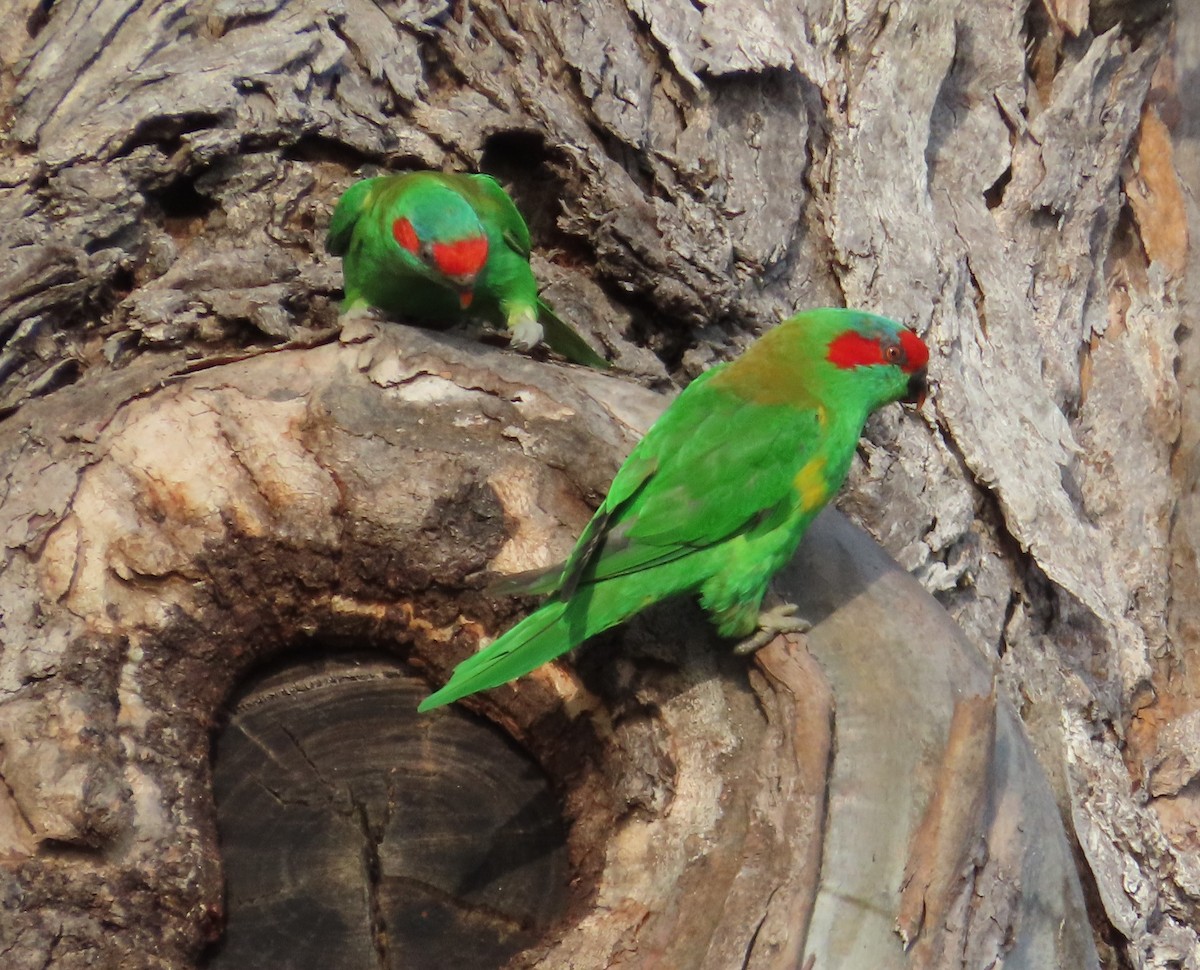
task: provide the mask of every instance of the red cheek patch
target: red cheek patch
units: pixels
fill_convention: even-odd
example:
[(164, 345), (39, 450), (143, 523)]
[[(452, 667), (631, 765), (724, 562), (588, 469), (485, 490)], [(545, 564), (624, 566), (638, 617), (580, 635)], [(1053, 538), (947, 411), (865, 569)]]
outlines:
[(488, 253), (488, 242), (486, 236), (479, 236), (448, 243), (435, 243), (433, 247), (433, 258), (439, 270), (447, 276), (456, 277), (471, 276), (478, 273), (486, 261)]
[(399, 245), (415, 255), (420, 251), (420, 241), (411, 223), (405, 217), (394, 220), (392, 228), (393, 235)]

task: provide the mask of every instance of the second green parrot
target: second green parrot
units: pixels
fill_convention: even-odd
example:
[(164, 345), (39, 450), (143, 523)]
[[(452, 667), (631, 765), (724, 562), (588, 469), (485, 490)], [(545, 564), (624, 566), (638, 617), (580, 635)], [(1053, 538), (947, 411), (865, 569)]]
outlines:
[[(722, 636), (739, 638), (799, 627), (787, 608), (759, 613), (771, 577), (791, 559), (808, 525), (844, 481), (868, 415), (887, 402), (924, 400), (928, 349), (916, 334), (888, 318), (845, 309), (822, 309), (798, 314), (769, 331), (735, 361), (715, 366), (692, 382), (659, 418), (617, 473), (608, 493), (565, 563), (519, 585), (528, 592), (550, 594), (545, 604), (477, 654), (459, 664), (447, 684), (419, 704), (422, 712), (515, 679), (668, 596), (694, 592)], [(746, 642), (753, 647), (770, 638), (761, 635)]]
[(344, 313), (365, 307), (433, 322), (453, 322), (469, 316), (480, 317), (508, 330), (513, 348), (527, 351), (543, 340), (569, 360), (600, 368), (611, 366), (541, 300), (530, 264), (531, 241), (528, 227), (509, 196), (492, 176), (422, 171), (366, 179), (351, 186), (337, 203), (326, 238), (328, 251), (343, 257)]

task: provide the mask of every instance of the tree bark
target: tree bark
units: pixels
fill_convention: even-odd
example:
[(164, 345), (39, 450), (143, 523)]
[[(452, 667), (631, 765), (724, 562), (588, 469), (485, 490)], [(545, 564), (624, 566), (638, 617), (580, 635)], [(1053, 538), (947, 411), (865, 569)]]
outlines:
[[(437, 677), (507, 619), (480, 589), (480, 572), (527, 568), (565, 552), (616, 464), (661, 402), (620, 382), (394, 327), (314, 349), (277, 352), (212, 368), (127, 399), (75, 461), (56, 461), (62, 490), (50, 491), (28, 453), (16, 464), (38, 480), (14, 479), (12, 495), (55, 511), (12, 521), (38, 533), (38, 553), (6, 616), (24, 617), (8, 673), (27, 685), (5, 709), (5, 775), (21, 840), (15, 878), (46, 893), (25, 895), (18, 917), (51, 910), (76, 948), (99, 949), (112, 964), (180, 965), (217, 929), (222, 900), (212, 790), (228, 853), (229, 942), (211, 966), (272, 966), (299, 941), (305, 966), (357, 966), (378, 950), (385, 966), (444, 965), (449, 935), (414, 962), (403, 912), (413, 895), (387, 892), (388, 857), (413, 860), (404, 877), (424, 888), (446, 884), (447, 910), (470, 930), (479, 906), (454, 878), (456, 842), (495, 852), (513, 840), (511, 825), (494, 831), (469, 804), (505, 801), (480, 766), (498, 763), (491, 731), (461, 715), (417, 716), (414, 692), (382, 691), (337, 741), (322, 744), (328, 718), (301, 674), (285, 672), (236, 706), (229, 728), (253, 741), (244, 757), (221, 741), (215, 786), (208, 775), (207, 734), (236, 685), (266, 662), (309, 645), (385, 649)], [(817, 623), (806, 650), (780, 642), (760, 655), (758, 676), (727, 654), (686, 607), (654, 611), (615, 648), (585, 652), (576, 675), (552, 668), (472, 703), (535, 757), (563, 796), (575, 883), (554, 923), (543, 921), (532, 960), (536, 965), (803, 966), (807, 956), (832, 966), (944, 966), (944, 952), (976, 952), (1026, 967), (1094, 964), (1086, 917), (1056, 811), (1006, 706), (998, 717), (987, 666), (917, 583), (835, 516), (813, 529), (805, 557), (780, 584)], [(105, 935), (110, 907), (86, 897), (55, 898), (86, 859), (97, 883), (123, 886), (136, 872), (163, 902), (139, 916), (137, 932)], [(375, 708), (387, 706), (396, 736), (395, 783), (372, 805), (381, 766), (353, 770), (350, 751), (382, 740)], [(446, 808), (422, 826), (389, 821), (420, 817), (426, 775)], [(79, 413), (75, 387), (21, 409), (28, 421), (54, 405)], [(282, 683), (300, 703), (263, 714)], [(276, 806), (303, 808), (302, 825), (281, 824)], [(426, 732), (442, 720), (452, 736), (432, 749)], [(31, 937), (18, 945), (32, 963), (46, 959)], [(544, 897), (552, 872), (537, 879), (529, 898)]]
[[(1060, 0), (899, 3), (426, 3), (7, 1), (0, 84), (9, 102), (0, 184), (0, 376), (3, 566), (0, 582), (0, 951), (13, 966), (219, 967), (245, 926), (233, 878), (252, 866), (220, 856), (218, 835), (260, 809), (214, 803), (209, 744), (218, 726), (273, 754), (255, 771), (280, 807), (296, 802), (328, 837), (250, 836), (278, 866), (313, 866), (309, 903), (336, 885), (360, 887), (321, 912), (351, 966), (445, 965), (409, 890), (512, 966), (820, 967), (1199, 967), (1195, 727), (1194, 354), (1176, 341), (1189, 291), (1191, 203), (1175, 172), (1193, 153), (1195, 15), (1174, 23), (1164, 4)], [(796, 308), (836, 303), (878, 310), (914, 325), (934, 348), (935, 395), (918, 419), (894, 409), (872, 421), (841, 504), (903, 568), (833, 512), (821, 519), (779, 587), (820, 620), (806, 642), (783, 637), (747, 665), (726, 655), (690, 605), (667, 606), (524, 680), (434, 719), (401, 714), (402, 704), (530, 605), (489, 596), (486, 579), (564, 555), (629, 447), (665, 402), (657, 391), (687, 380)], [(363, 173), (412, 167), (488, 170), (506, 182), (530, 222), (548, 300), (613, 355), (619, 380), (397, 326), (332, 336), (340, 268), (319, 246), (336, 195)], [(529, 900), (562, 883), (559, 909), (478, 893), (450, 868), (511, 874), (526, 863), (415, 849), (412, 826), (391, 823), (416, 804), (447, 805), (436, 840), (477, 829), (491, 848), (529, 831), (528, 854), (566, 864), (524, 871)], [(395, 735), (371, 720), (325, 735), (320, 727), (367, 693), (396, 716)], [(538, 806), (513, 829), (473, 814), (471, 801)], [(507, 773), (480, 772), (499, 731), (518, 744)], [(296, 699), (274, 744), (257, 743), (277, 696)], [(342, 778), (331, 770), (361, 746), (378, 767)], [(429, 786), (378, 781), (388, 758)], [(257, 933), (269, 967), (286, 942)]]

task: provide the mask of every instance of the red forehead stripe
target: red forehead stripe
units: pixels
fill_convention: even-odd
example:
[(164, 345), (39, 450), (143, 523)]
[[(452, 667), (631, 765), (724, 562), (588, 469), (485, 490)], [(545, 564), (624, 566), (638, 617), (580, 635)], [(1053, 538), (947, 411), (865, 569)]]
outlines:
[(417, 254), (420, 247), (419, 239), (411, 223), (405, 217), (394, 220), (392, 228), (393, 236), (400, 245), (411, 253)]
[[(865, 336), (853, 329), (842, 334), (830, 343), (826, 358), (836, 366), (843, 369), (861, 366), (871, 366), (886, 363), (882, 341)], [(905, 328), (900, 331), (899, 341), (903, 356), (900, 365), (904, 371), (912, 373), (925, 367), (928, 361), (928, 349), (922, 340), (913, 332)]]
[(828, 349), (827, 359), (836, 366), (843, 369), (860, 366), (868, 366), (885, 363), (880, 341), (866, 337), (854, 330), (848, 330), (831, 342)]
[(488, 253), (488, 242), (486, 236), (478, 236), (450, 243), (435, 243), (433, 247), (433, 258), (439, 270), (448, 276), (457, 277), (474, 275), (478, 273), (486, 261)]

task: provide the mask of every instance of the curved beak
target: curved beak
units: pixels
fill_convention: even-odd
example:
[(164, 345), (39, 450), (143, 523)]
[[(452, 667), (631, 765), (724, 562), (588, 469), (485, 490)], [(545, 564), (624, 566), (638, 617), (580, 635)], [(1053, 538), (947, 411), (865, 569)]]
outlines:
[(918, 409), (925, 403), (928, 387), (927, 372), (924, 368), (911, 375), (908, 383), (906, 395), (902, 399), (902, 403), (915, 405)]
[(473, 300), (473, 291), (468, 289), (459, 291), (459, 297), (460, 307), (465, 310), (470, 306)]

